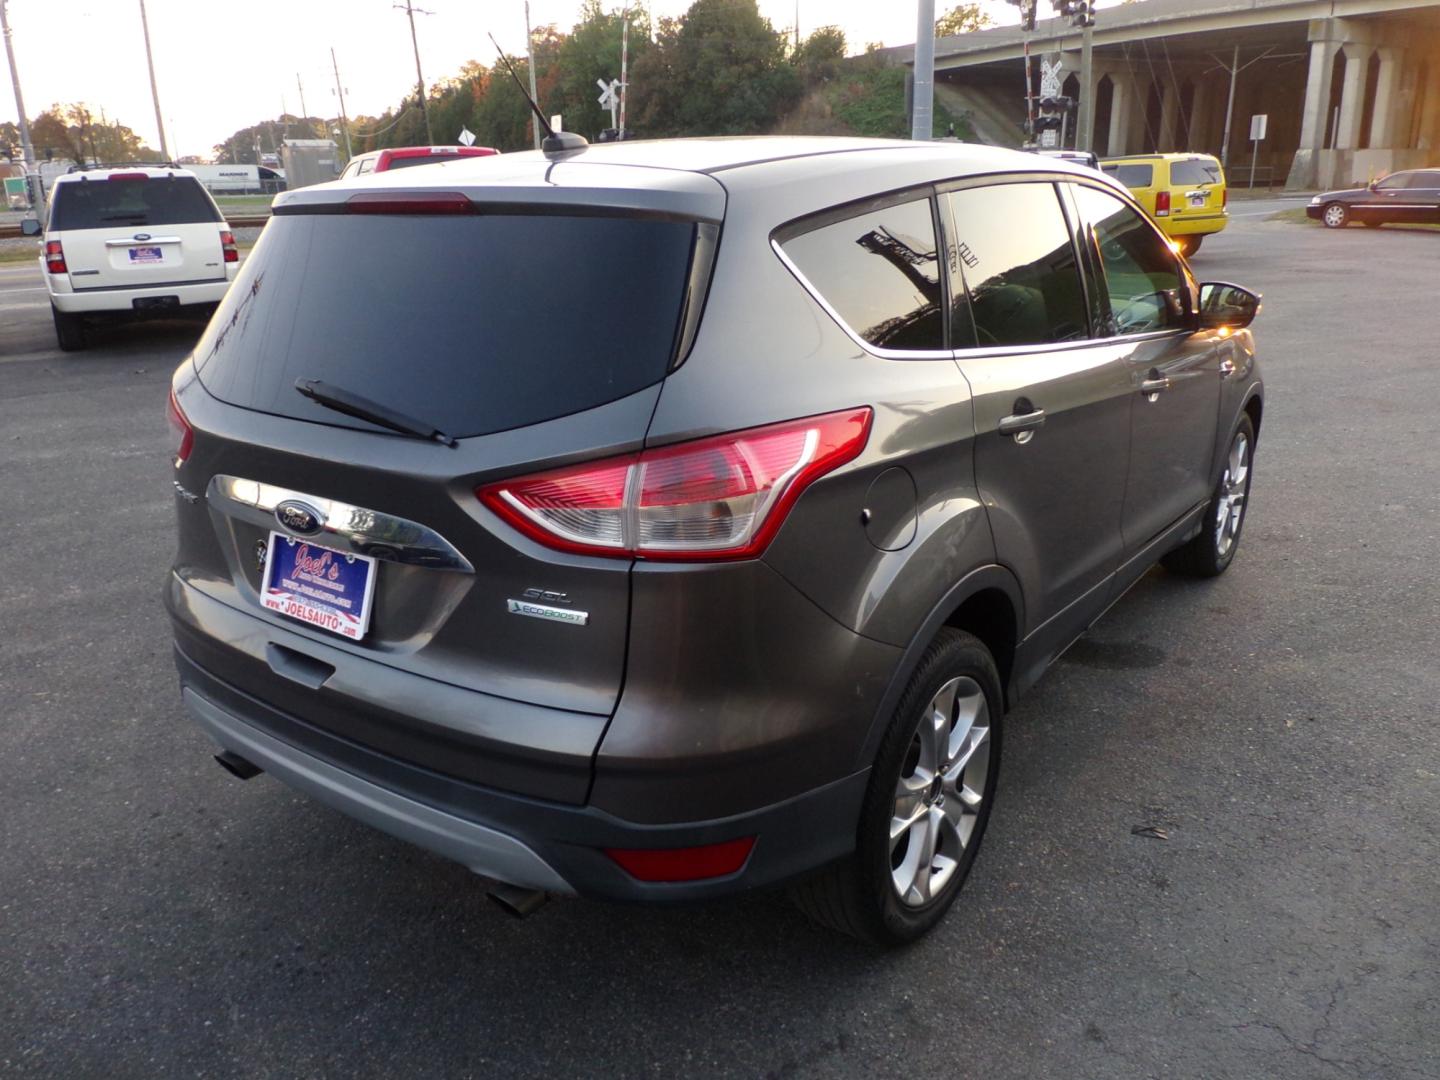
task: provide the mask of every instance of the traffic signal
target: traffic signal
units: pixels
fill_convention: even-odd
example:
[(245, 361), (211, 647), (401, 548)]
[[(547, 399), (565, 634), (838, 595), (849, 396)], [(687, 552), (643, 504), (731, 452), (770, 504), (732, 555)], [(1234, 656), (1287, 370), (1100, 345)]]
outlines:
[(1072, 25), (1078, 28), (1085, 28), (1095, 25), (1095, 0), (1052, 0), (1057, 13), (1061, 16), (1069, 19)]
[(1037, 0), (1005, 0), (1020, 9), (1022, 27), (1028, 31), (1033, 31), (1036, 27), (1036, 16)]

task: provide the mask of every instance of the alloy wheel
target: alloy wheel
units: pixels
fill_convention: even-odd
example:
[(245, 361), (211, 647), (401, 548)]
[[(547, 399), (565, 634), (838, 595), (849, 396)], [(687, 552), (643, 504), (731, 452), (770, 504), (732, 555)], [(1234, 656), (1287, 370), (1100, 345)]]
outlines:
[(976, 680), (963, 676), (945, 682), (926, 707), (905, 758), (897, 784), (889, 831), (891, 878), (897, 897), (908, 907), (922, 907), (941, 894), (952, 879), (972, 835), (984, 797), (990, 762), (988, 702)]
[(1245, 510), (1249, 469), (1249, 439), (1244, 431), (1236, 433), (1221, 482), (1214, 525), (1215, 529), (1215, 549), (1222, 559), (1227, 556), (1238, 538)]
[(1324, 221), (1327, 226), (1334, 228), (1342, 227), (1346, 223), (1347, 213), (1346, 209), (1338, 203), (1332, 203), (1324, 210)]

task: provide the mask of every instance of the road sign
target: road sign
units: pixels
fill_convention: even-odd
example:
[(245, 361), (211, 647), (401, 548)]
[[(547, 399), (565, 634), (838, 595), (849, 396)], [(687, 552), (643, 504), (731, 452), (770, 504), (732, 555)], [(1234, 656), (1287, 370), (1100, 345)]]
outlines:
[(1268, 119), (1268, 114), (1255, 114), (1251, 116), (1250, 133), (1249, 137), (1251, 141), (1261, 141), (1265, 139)]
[(462, 130), (458, 137), (459, 142), (466, 146), (473, 146), (476, 136), (465, 127), (462, 127)]

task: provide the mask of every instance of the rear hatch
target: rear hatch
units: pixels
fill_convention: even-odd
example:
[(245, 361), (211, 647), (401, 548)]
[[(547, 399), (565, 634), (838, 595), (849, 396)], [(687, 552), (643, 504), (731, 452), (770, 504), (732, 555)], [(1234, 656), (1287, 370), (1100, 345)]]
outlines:
[[(195, 429), (192, 453), (176, 475), (180, 486), (205, 498), (180, 506), (179, 579), (274, 629), (266, 637), (305, 658), (364, 657), (370, 674), (308, 691), (239, 658), (221, 675), (256, 697), (443, 772), (562, 800), (583, 800), (590, 756), (621, 689), (629, 612), (629, 561), (572, 555), (543, 548), (498, 519), (475, 496), (476, 487), (498, 479), (639, 449), (687, 321), (698, 220), (683, 213), (560, 203), (538, 209), (478, 206), (457, 193), (421, 194), (385, 203), (317, 202), (278, 210), (193, 354), (193, 380), (182, 366), (178, 402)], [(346, 553), (373, 557), (368, 583), (348, 563), (338, 568), (357, 590), (373, 589), (360, 627), (311, 625), (266, 602), (277, 582), (266, 570), (287, 559), (328, 574)], [(491, 767), (512, 747), (577, 746), (576, 739), (548, 740), (545, 727), (584, 733), (585, 776), (559, 786), (515, 781)], [(359, 400), (421, 422), (440, 436), (414, 438), (319, 403), (295, 388), (313, 381), (349, 402)], [(437, 731), (433, 710), (442, 692), (473, 691), (463, 719)], [(406, 703), (365, 687), (409, 688)], [(314, 513), (324, 527), (306, 536), (303, 512)]]
[(1208, 156), (1196, 156), (1191, 158), (1170, 160), (1169, 188), (1172, 220), (1177, 222), (1216, 217), (1224, 210), (1225, 192), (1223, 173), (1218, 160)]
[(196, 178), (136, 171), (56, 183), (50, 222), (51, 237), (61, 239), (73, 289), (77, 291), (120, 288), (139, 288), (222, 280), (227, 277), (221, 241), (223, 217)]

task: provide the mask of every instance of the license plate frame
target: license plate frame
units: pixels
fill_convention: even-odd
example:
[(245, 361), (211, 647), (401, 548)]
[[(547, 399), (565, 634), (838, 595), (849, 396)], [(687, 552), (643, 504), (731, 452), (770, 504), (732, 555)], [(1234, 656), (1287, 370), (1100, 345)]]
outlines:
[(352, 641), (362, 641), (367, 634), (372, 615), (375, 584), (378, 573), (378, 560), (372, 557), (346, 552), (272, 530), (269, 534), (267, 554), (260, 593), (262, 606), (287, 618)]

